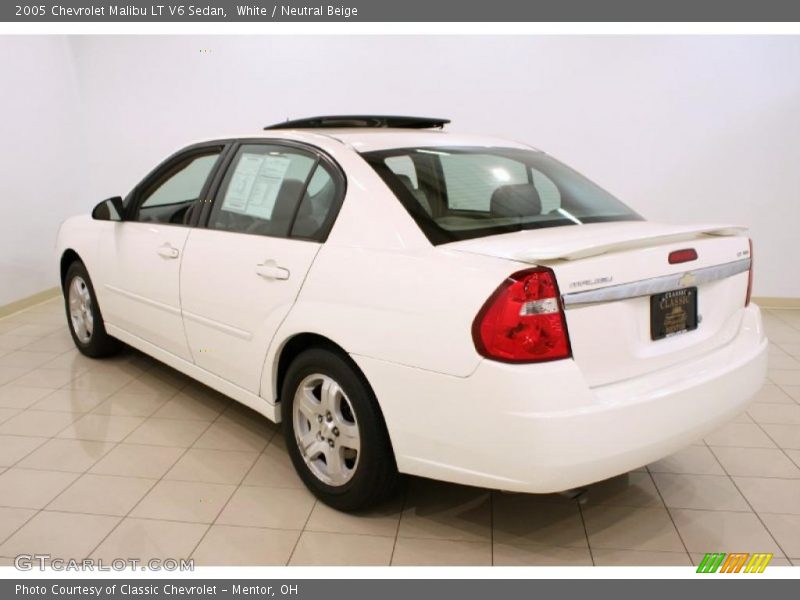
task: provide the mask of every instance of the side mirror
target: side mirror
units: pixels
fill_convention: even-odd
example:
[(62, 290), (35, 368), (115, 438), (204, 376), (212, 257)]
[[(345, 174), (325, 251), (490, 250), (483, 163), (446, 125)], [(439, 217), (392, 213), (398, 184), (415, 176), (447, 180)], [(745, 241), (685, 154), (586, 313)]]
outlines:
[(92, 212), (92, 218), (96, 220), (107, 221), (122, 221), (124, 212), (123, 203), (122, 198), (117, 196), (105, 200), (96, 205)]

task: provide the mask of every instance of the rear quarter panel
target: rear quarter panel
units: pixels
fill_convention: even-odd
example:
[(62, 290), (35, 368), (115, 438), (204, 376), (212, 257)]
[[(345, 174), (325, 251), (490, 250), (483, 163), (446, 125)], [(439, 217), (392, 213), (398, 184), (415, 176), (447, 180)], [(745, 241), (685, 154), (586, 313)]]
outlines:
[(297, 303), (281, 329), (281, 338), (305, 331), (312, 331), (330, 338), (350, 353), (462, 377), (472, 373), (481, 359), (474, 347), (471, 332), (472, 323), (481, 306), (504, 279), (515, 270), (514, 264), (507, 261), (478, 257), (469, 257), (435, 249), (401, 252), (334, 247), (324, 247), (313, 264)]

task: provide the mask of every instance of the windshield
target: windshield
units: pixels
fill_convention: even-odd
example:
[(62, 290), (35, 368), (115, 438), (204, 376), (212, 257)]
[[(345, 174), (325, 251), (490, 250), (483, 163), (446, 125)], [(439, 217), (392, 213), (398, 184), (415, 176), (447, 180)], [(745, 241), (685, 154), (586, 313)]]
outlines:
[(433, 244), (438, 244), (529, 229), (613, 221), (643, 220), (640, 216), (610, 194), (567, 166), (539, 151), (513, 148), (461, 147), (426, 147), (397, 149), (369, 152), (362, 155), (389, 186)]

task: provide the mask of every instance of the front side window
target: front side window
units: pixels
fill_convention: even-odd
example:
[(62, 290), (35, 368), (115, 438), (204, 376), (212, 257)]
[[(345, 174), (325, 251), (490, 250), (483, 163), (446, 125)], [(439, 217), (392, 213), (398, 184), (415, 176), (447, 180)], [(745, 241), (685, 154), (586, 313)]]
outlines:
[(280, 146), (251, 144), (240, 148), (226, 174), (210, 217), (209, 227), (213, 229), (277, 237), (304, 237), (313, 238), (325, 221), (336, 190), (330, 175), (314, 154), (298, 149)]
[(612, 221), (641, 220), (638, 215), (607, 192), (570, 168), (541, 152), (516, 148), (454, 147), (428, 148), (395, 149), (364, 153), (364, 157), (398, 197), (432, 243), (438, 244), (528, 229)]
[(180, 161), (166, 170), (146, 189), (133, 221), (178, 224), (187, 224), (191, 209), (200, 197), (220, 154), (220, 150), (214, 150), (207, 153), (192, 156)]

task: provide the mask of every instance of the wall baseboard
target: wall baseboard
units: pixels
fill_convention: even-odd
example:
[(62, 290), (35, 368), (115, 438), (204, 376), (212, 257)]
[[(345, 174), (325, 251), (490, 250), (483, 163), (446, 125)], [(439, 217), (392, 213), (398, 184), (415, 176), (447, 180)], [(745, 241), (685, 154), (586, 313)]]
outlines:
[(4, 317), (61, 295), (61, 289), (58, 287), (54, 287), (8, 304), (0, 306), (0, 318)]
[(754, 297), (752, 299), (756, 304), (765, 309), (800, 309), (800, 298), (782, 297)]

